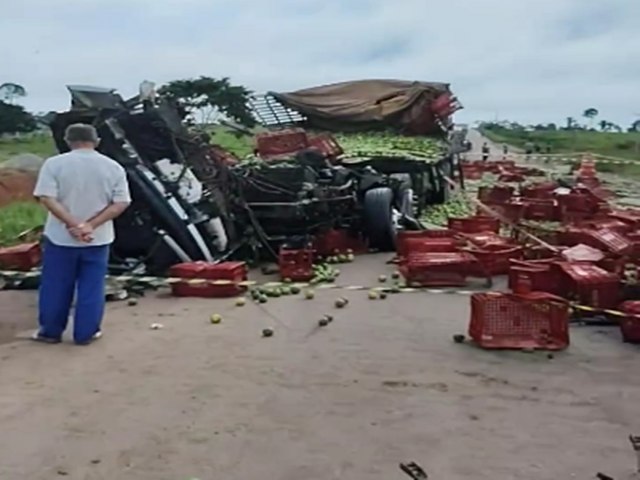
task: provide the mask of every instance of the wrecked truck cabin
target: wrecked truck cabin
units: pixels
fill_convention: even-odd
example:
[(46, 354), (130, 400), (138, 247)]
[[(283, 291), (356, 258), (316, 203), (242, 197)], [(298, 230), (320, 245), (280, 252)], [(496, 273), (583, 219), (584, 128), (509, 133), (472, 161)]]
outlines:
[(261, 127), (255, 135), (255, 152), (251, 158), (238, 159), (209, 140), (210, 135), (188, 129), (173, 106), (142, 94), (126, 101), (112, 89), (70, 86), (71, 110), (55, 115), (50, 124), (58, 150), (67, 151), (63, 136), (66, 126), (79, 122), (94, 124), (102, 140), (98, 150), (119, 162), (127, 171), (133, 198), (132, 206), (116, 222), (117, 238), (112, 250), (113, 270), (163, 275), (173, 263), (199, 261), (215, 262), (233, 258), (256, 261), (275, 258), (280, 245), (303, 242), (330, 229), (343, 229), (378, 250), (393, 250), (397, 231), (404, 229), (420, 229), (419, 214), (426, 205), (447, 201), (449, 187), (444, 177), (454, 177), (458, 167), (446, 141), (451, 114), (460, 107), (446, 85), (416, 82), (368, 81), (339, 84), (287, 94), (272, 93), (255, 97), (251, 107)]

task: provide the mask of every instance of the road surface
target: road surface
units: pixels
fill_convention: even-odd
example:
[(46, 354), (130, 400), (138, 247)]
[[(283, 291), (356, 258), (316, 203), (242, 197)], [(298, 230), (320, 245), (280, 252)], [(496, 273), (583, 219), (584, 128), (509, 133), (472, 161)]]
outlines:
[[(627, 435), (640, 432), (638, 348), (622, 343), (616, 327), (572, 327), (572, 348), (549, 359), (544, 353), (491, 352), (451, 342), (452, 334), (465, 333), (469, 315), (469, 295), (410, 293), (389, 296), (386, 300), (370, 301), (364, 291), (318, 290), (315, 301), (292, 296), (270, 301), (266, 306), (235, 307), (232, 300), (181, 299), (151, 295), (132, 308), (123, 303), (110, 303), (102, 341), (88, 347), (38, 345), (19, 339), (0, 346), (0, 476), (1, 480), (110, 479), (153, 480), (221, 479), (334, 480), (387, 480), (408, 478), (398, 468), (398, 462), (413, 460), (422, 465), (433, 480), (536, 479), (543, 480), (589, 479), (601, 470), (617, 479), (628, 478), (636, 463)], [(341, 283), (375, 285), (378, 274), (391, 271), (382, 255), (364, 256), (342, 269)], [(31, 292), (0, 292), (0, 319), (11, 319), (19, 307), (23, 322), (36, 316)], [(333, 301), (342, 294), (351, 300), (346, 310), (335, 310)], [(317, 328), (317, 320), (327, 312), (336, 318), (327, 328)], [(221, 325), (210, 325), (209, 316), (216, 311), (225, 316)], [(276, 329), (273, 338), (260, 338), (265, 325)], [(164, 329), (150, 330), (151, 323), (163, 323)]]

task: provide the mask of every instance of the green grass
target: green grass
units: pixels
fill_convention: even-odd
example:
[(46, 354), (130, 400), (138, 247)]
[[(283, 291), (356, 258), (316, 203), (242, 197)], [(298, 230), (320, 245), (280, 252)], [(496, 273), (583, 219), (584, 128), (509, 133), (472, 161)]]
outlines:
[(44, 133), (18, 138), (0, 138), (0, 162), (7, 160), (12, 157), (21, 154), (30, 153), (45, 158), (52, 156), (57, 152), (53, 139), (49, 134)]
[(522, 149), (528, 141), (537, 143), (543, 147), (551, 146), (551, 153), (588, 152), (608, 156), (640, 161), (640, 132), (628, 133), (620, 133), (585, 131), (535, 131), (529, 132), (522, 130), (499, 129), (483, 129), (482, 133), (494, 142), (505, 143)]
[(211, 135), (211, 143), (218, 145), (232, 153), (241, 159), (253, 153), (254, 145), (253, 137), (250, 137), (246, 135), (238, 136), (235, 131), (229, 128), (220, 126), (212, 128), (209, 132)]
[(17, 202), (0, 208), (0, 245), (4, 246), (16, 243), (16, 238), (23, 232), (32, 228), (37, 227), (43, 224), (46, 218), (46, 212), (42, 206), (34, 202)]

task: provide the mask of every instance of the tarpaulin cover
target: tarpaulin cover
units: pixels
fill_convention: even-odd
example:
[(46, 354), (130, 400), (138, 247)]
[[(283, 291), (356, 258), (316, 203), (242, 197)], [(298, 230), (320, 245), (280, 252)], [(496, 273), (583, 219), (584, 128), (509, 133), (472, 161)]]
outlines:
[(314, 127), (331, 130), (362, 130), (391, 128), (409, 133), (432, 133), (438, 129), (430, 107), (434, 100), (444, 94), (450, 94), (449, 85), (444, 83), (392, 80), (360, 80), (310, 88), (288, 93), (268, 92), (285, 106), (306, 116), (310, 124)]

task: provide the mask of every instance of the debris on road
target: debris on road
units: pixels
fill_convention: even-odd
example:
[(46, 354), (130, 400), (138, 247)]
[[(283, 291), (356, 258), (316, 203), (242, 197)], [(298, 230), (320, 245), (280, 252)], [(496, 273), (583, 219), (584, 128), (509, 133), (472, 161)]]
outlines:
[(153, 330), (159, 330), (165, 327), (163, 326), (165, 325), (158, 323), (153, 323), (150, 325), (150, 329)]
[(272, 337), (275, 334), (274, 329), (270, 328), (264, 328), (262, 331), (262, 336), (266, 338)]

